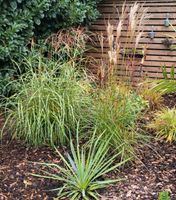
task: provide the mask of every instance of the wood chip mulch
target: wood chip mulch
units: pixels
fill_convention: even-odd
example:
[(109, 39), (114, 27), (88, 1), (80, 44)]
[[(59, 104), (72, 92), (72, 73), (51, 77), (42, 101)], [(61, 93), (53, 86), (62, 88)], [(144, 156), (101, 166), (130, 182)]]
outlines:
[[(153, 141), (152, 143), (143, 147), (140, 152), (143, 152), (139, 155), (139, 159), (131, 165), (124, 168), (121, 172), (114, 173), (110, 174), (113, 178), (122, 177), (126, 178), (126, 180), (117, 184), (117, 185), (110, 187), (102, 192), (102, 199), (111, 200), (157, 200), (158, 192), (168, 190), (171, 194), (172, 200), (176, 200), (176, 144), (171, 144)], [(32, 176), (28, 173), (38, 173), (39, 171), (38, 166), (28, 161), (49, 162), (59, 163), (59, 159), (53, 151), (47, 147), (37, 148), (27, 147), (19, 142), (14, 141), (9, 144), (7, 139), (0, 144), (0, 200), (48, 200), (53, 199), (54, 193), (47, 191), (60, 186), (57, 183), (49, 180), (40, 179)]]
[(139, 160), (138, 160), (130, 166), (124, 169), (120, 172), (116, 173), (113, 175), (115, 178), (120, 177), (125, 177), (126, 181), (121, 182), (107, 190), (104, 195), (104, 199), (121, 200), (157, 200), (159, 192), (164, 191), (169, 191), (172, 200), (176, 200), (176, 144), (170, 144), (162, 142), (157, 141), (153, 141), (148, 145), (141, 147), (141, 155), (138, 155)]

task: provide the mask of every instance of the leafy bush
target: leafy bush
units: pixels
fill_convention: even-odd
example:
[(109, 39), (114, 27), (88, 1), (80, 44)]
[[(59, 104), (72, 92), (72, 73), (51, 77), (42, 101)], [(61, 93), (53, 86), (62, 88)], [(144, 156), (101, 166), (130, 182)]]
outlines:
[(95, 112), (94, 114), (97, 128), (97, 132), (101, 133), (104, 132), (104, 139), (111, 138), (111, 143), (113, 148), (118, 146), (118, 150), (121, 154), (122, 159), (134, 155), (134, 147), (138, 140), (139, 136), (135, 131), (136, 126), (136, 122), (141, 112), (144, 107), (145, 103), (140, 96), (138, 96), (134, 93), (125, 87), (114, 84), (109, 86), (105, 89), (100, 90), (97, 96), (95, 107)]
[(176, 141), (176, 111), (175, 109), (171, 109), (165, 108), (155, 113), (155, 117), (153, 121), (148, 125), (148, 127), (154, 129), (157, 133), (157, 137), (161, 138), (161, 139), (165, 138), (164, 139), (169, 142)]
[(57, 181), (61, 182), (62, 186), (56, 189), (58, 192), (58, 198), (67, 197), (74, 200), (80, 200), (84, 199), (88, 200), (92, 199), (99, 200), (97, 190), (104, 188), (109, 185), (116, 182), (122, 179), (111, 180), (107, 179), (103, 180), (103, 176), (119, 167), (123, 165), (126, 161), (121, 162), (114, 164), (115, 161), (118, 156), (118, 154), (113, 155), (109, 155), (108, 150), (109, 152), (109, 143), (110, 139), (101, 141), (102, 134), (97, 139), (95, 136), (95, 131), (88, 147), (84, 146), (81, 147), (79, 143), (77, 134), (77, 143), (74, 147), (72, 140), (70, 142), (71, 154), (66, 151), (64, 157), (60, 152), (56, 150), (60, 157), (63, 162), (64, 166), (56, 164), (42, 163), (37, 163), (47, 167), (49, 171), (44, 170), (42, 175), (32, 174), (35, 176), (40, 177), (57, 180)]
[(90, 85), (86, 78), (79, 73), (70, 63), (65, 63), (61, 65), (57, 62), (45, 59), (43, 57), (36, 55), (37, 56), (26, 59), (25, 64), (28, 69), (27, 72), (22, 75), (17, 82), (19, 90), (17, 93), (6, 99), (6, 113), (7, 119), (4, 127), (9, 128), (14, 137), (24, 140), (28, 143), (35, 145), (48, 144), (52, 145), (60, 143), (64, 144), (71, 134), (74, 134), (77, 122), (80, 121), (80, 125), (82, 128), (89, 125), (87, 119), (91, 103), (91, 99), (89, 95), (89, 91)]
[(0, 11), (1, 15), (0, 22), (0, 35), (1, 39), (0, 44), (0, 55), (1, 67), (3, 62), (6, 66), (10, 58), (17, 59), (23, 54), (24, 56), (28, 52), (28, 48), (30, 41), (33, 37), (42, 38), (46, 36), (52, 32), (64, 27), (91, 21), (97, 17), (98, 13), (96, 9), (96, 5), (99, 0), (85, 0), (87, 1), (77, 0), (72, 1), (64, 0), (61, 1), (57, 0), (19, 0), (0, 0)]
[(15, 90), (16, 90), (16, 85), (14, 80), (14, 85), (13, 82), (14, 76), (14, 72), (11, 70), (7, 71), (5, 73), (1, 72), (0, 75), (0, 101), (2, 101), (4, 96), (8, 96), (12, 95)]

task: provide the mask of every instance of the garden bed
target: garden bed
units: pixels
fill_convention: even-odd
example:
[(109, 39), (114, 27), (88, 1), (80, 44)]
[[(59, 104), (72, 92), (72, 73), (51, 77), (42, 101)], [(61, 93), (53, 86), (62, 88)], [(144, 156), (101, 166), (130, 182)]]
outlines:
[[(139, 159), (131, 165), (126, 167), (120, 172), (111, 174), (112, 178), (122, 177), (126, 178), (126, 180), (115, 185), (102, 192), (102, 199), (133, 200), (152, 200), (157, 199), (157, 196), (160, 191), (167, 190), (171, 192), (173, 200), (176, 199), (176, 157), (175, 159), (176, 151), (176, 145), (160, 142), (153, 141), (148, 145), (141, 147), (140, 152)], [(29, 199), (33, 200), (42, 199), (53, 199), (54, 193), (46, 191), (58, 187), (57, 182), (37, 178), (29, 175), (30, 172), (35, 173), (39, 172), (34, 163), (30, 163), (29, 161), (50, 162), (58, 163), (59, 159), (52, 150), (47, 147), (37, 148), (27, 147), (21, 143), (16, 141), (9, 143), (8, 139), (6, 138), (1, 145), (0, 174), (0, 200), (18, 200)]]
[[(157, 199), (159, 191), (170, 191), (172, 200), (176, 199), (176, 148), (176, 144), (171, 144), (154, 140), (153, 140), (148, 144), (141, 147), (140, 146), (138, 158), (133, 164), (127, 166), (119, 172), (114, 172), (110, 174), (111, 178), (124, 178), (127, 179), (101, 192), (102, 199), (107, 200), (113, 199), (122, 200), (152, 200)], [(41, 162), (50, 162), (57, 163), (61, 162), (52, 149), (45, 147), (35, 148), (26, 146), (20, 142), (16, 141), (11, 141), (11, 143), (7, 137), (2, 141), (0, 148), (0, 190), (0, 200), (18, 200), (29, 199), (33, 200), (42, 199), (49, 200), (56, 196), (56, 192), (49, 192), (48, 190), (59, 187), (57, 182), (34, 177), (28, 173), (39, 173), (39, 170), (34, 163), (28, 161)]]

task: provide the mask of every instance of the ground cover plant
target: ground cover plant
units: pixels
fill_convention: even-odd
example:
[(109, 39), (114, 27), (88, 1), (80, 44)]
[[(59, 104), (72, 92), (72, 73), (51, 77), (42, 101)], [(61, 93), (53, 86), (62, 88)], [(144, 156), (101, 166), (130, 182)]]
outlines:
[(165, 191), (159, 193), (159, 197), (158, 200), (170, 200), (169, 192)]
[(175, 73), (175, 66), (172, 66), (169, 73), (167, 71), (167, 66), (165, 65), (163, 66), (161, 66), (163, 77), (163, 79), (157, 80), (147, 81), (148, 84), (150, 88), (148, 89), (152, 92), (155, 92), (160, 94), (163, 95), (167, 94), (174, 93), (176, 92), (176, 88)]
[(43, 171), (42, 175), (33, 174), (34, 176), (57, 180), (62, 183), (62, 187), (54, 189), (58, 191), (57, 195), (59, 199), (63, 197), (67, 197), (74, 200), (84, 199), (86, 200), (93, 199), (98, 200), (99, 198), (97, 191), (98, 190), (110, 185), (121, 180), (120, 178), (116, 179), (104, 179), (103, 176), (112, 171), (123, 165), (127, 160), (120, 162), (115, 161), (117, 160), (119, 154), (115, 153), (114, 155), (109, 153), (109, 146), (110, 138), (102, 141), (102, 135), (96, 136), (96, 130), (95, 130), (89, 142), (89, 145), (87, 146), (80, 145), (79, 136), (77, 131), (77, 141), (75, 145), (71, 139), (70, 144), (71, 153), (66, 152), (64, 156), (56, 149), (59, 156), (62, 160), (64, 164), (64, 167), (56, 164), (48, 163), (38, 163), (39, 165), (43, 165), (47, 167), (54, 172)]
[(142, 97), (148, 104), (149, 109), (151, 110), (160, 109), (163, 105), (164, 99), (162, 93), (158, 91), (151, 89), (152, 86), (147, 82), (146, 83), (145, 81), (137, 85), (137, 89), (136, 90), (139, 95), (142, 96)]
[(25, 64), (28, 71), (22, 75), (16, 83), (19, 89), (17, 93), (7, 98), (4, 105), (7, 118), (4, 128), (8, 127), (11, 131), (13, 138), (18, 138), (23, 140), (30, 144), (36, 145), (47, 144), (53, 145), (61, 143), (64, 144), (69, 137), (69, 134), (74, 134), (77, 122), (80, 121), (80, 127), (85, 128), (89, 121), (86, 119), (91, 103), (91, 99), (89, 96), (89, 81), (77, 71), (71, 63), (62, 63), (50, 60), (46, 60), (41, 54), (35, 54), (37, 55), (25, 59)]

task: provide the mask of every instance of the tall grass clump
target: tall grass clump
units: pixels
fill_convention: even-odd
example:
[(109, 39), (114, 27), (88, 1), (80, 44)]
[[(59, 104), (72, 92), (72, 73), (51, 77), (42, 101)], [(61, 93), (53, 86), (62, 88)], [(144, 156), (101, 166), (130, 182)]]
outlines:
[(91, 102), (89, 94), (90, 85), (86, 77), (76, 70), (71, 61), (63, 64), (52, 60), (48, 60), (39, 55), (35, 55), (34, 57), (26, 58), (23, 65), (26, 65), (26, 72), (20, 76), (17, 82), (19, 90), (16, 94), (6, 99), (5, 109), (6, 121), (4, 128), (10, 129), (13, 138), (21, 139), (30, 144), (35, 145), (47, 144), (51, 145), (58, 144), (65, 144), (70, 135), (74, 134), (78, 120), (80, 123), (80, 127), (84, 128), (88, 126), (87, 119)]
[(99, 190), (108, 186), (121, 180), (120, 178), (116, 179), (111, 179), (103, 177), (108, 173), (118, 168), (124, 164), (127, 160), (121, 162), (117, 162), (118, 155), (117, 153), (113, 154), (109, 154), (109, 145), (110, 137), (106, 140), (101, 139), (102, 135), (99, 135), (99, 137), (96, 137), (96, 132), (95, 130), (90, 140), (89, 145), (80, 146), (79, 136), (77, 137), (77, 141), (75, 145), (74, 145), (72, 140), (70, 140), (70, 147), (71, 151), (64, 154), (60, 153), (56, 148), (56, 150), (63, 163), (63, 166), (57, 164), (51, 163), (35, 163), (42, 166), (42, 168), (46, 166), (46, 170), (42, 170), (43, 174), (33, 174), (34, 176), (42, 178), (52, 179), (56, 181), (61, 184), (59, 188), (56, 188), (53, 190), (58, 191), (57, 196), (59, 199), (66, 198), (74, 200), (84, 200), (82, 199), (89, 200), (96, 200), (100, 199)]
[(97, 97), (95, 105), (95, 119), (98, 133), (104, 132), (103, 136), (105, 140), (111, 138), (110, 144), (112, 148), (116, 148), (120, 153), (122, 159), (136, 155), (135, 154), (135, 148), (138, 143), (140, 138), (140, 134), (136, 130), (136, 124), (141, 112), (145, 105), (145, 103), (141, 97), (136, 95), (135, 93), (130, 90), (125, 86), (121, 86), (116, 84), (112, 84), (105, 88), (98, 91)]

